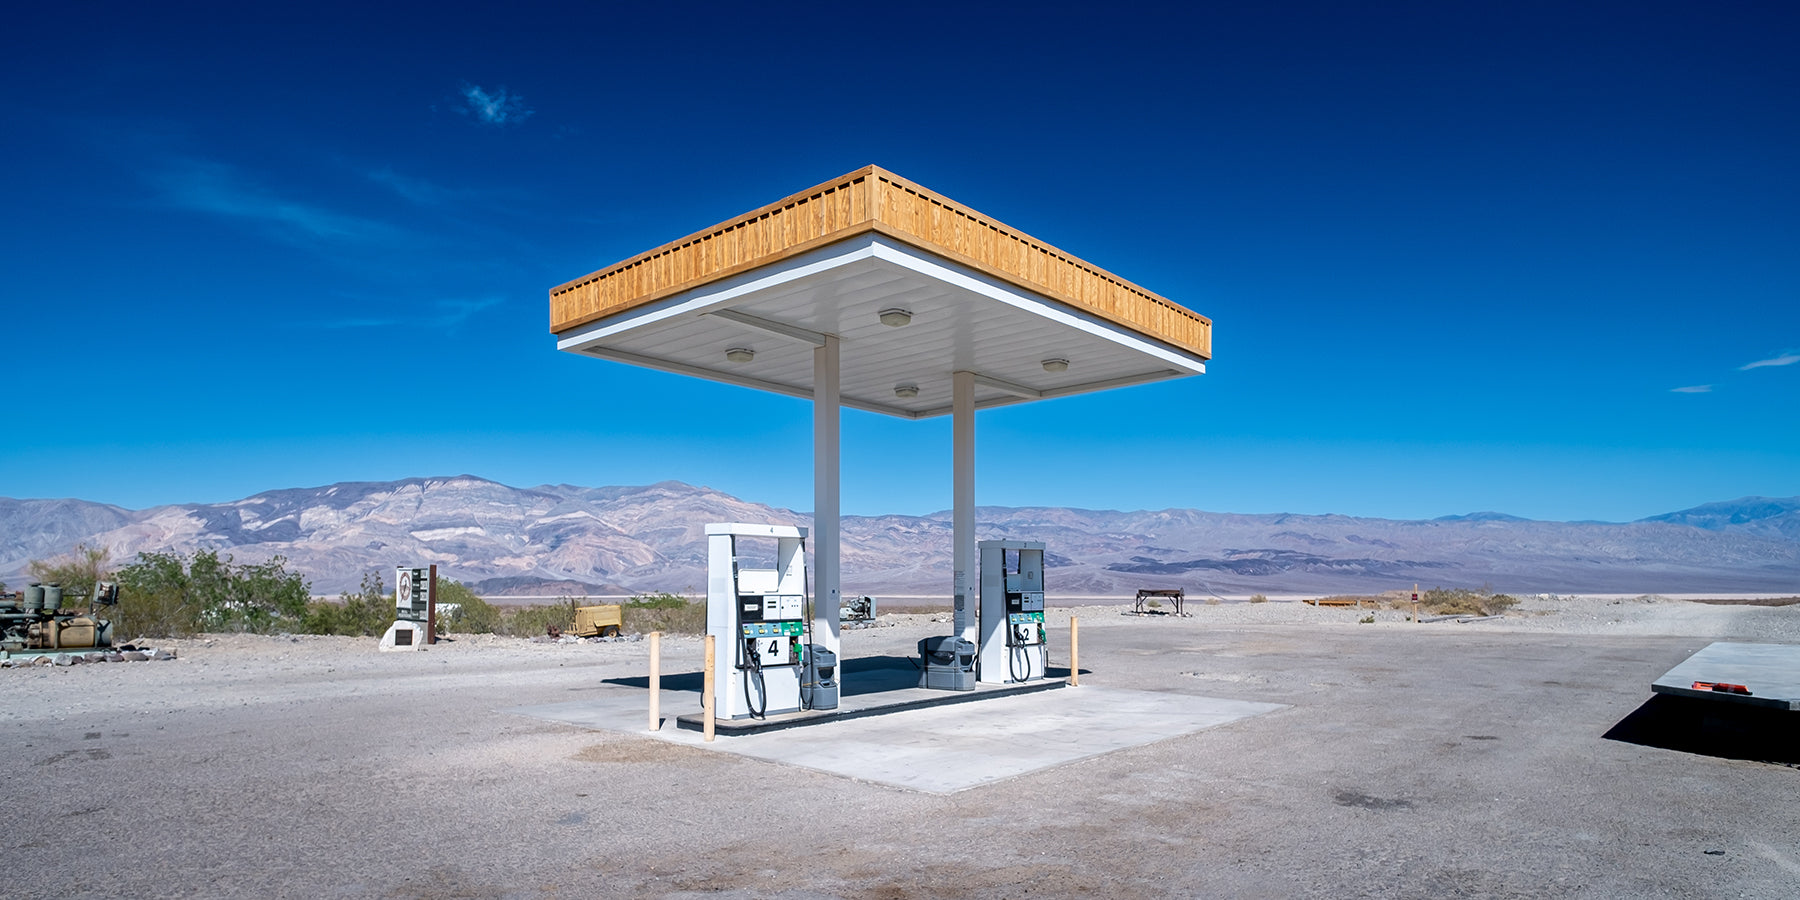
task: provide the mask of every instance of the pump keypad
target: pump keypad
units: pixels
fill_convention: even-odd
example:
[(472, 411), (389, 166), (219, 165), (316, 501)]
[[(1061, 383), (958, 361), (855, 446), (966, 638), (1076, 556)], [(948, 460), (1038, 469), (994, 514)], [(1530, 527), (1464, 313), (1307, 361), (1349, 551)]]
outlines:
[(798, 637), (804, 635), (804, 623), (799, 621), (775, 621), (771, 622), (761, 622), (743, 623), (741, 626), (743, 638)]

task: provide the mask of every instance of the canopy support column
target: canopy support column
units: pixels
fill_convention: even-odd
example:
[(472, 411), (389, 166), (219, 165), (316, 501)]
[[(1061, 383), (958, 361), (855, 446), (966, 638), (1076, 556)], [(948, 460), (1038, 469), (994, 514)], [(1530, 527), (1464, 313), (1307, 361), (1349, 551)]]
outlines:
[(957, 371), (953, 373), (952, 423), (953, 437), (953, 510), (954, 625), (956, 635), (972, 643), (977, 640), (975, 609), (976, 548), (974, 471), (975, 461), (975, 372)]
[(815, 576), (812, 619), (813, 639), (836, 655), (840, 648), (840, 360), (839, 337), (825, 334), (822, 343), (814, 348), (814, 502), (813, 545)]

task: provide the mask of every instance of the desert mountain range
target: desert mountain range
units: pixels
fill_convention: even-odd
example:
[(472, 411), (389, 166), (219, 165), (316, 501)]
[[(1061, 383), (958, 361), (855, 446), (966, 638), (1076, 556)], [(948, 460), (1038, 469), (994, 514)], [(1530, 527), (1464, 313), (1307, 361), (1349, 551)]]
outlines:
[[(1181, 587), (1193, 594), (1374, 591), (1422, 586), (1482, 586), (1517, 592), (1800, 592), (1800, 498), (1751, 498), (1701, 506), (1629, 523), (1532, 521), (1490, 512), (1412, 522), (1336, 515), (1233, 514), (1184, 509), (1127, 512), (1050, 507), (981, 507), (977, 514), (979, 537), (1045, 541), (1051, 596), (1112, 596), (1147, 587)], [(548, 485), (520, 489), (468, 475), (269, 491), (229, 503), (172, 505), (136, 510), (78, 500), (0, 500), (0, 581), (20, 585), (30, 560), (53, 558), (81, 544), (108, 549), (114, 563), (128, 562), (141, 552), (215, 549), (245, 563), (281, 556), (322, 595), (356, 588), (364, 571), (431, 563), (486, 595), (613, 594), (653, 591), (704, 593), (707, 522), (811, 523), (808, 515), (677, 482), (631, 487)], [(922, 516), (848, 516), (843, 518), (843, 590), (847, 594), (947, 596), (951, 569), (951, 516), (948, 511)]]

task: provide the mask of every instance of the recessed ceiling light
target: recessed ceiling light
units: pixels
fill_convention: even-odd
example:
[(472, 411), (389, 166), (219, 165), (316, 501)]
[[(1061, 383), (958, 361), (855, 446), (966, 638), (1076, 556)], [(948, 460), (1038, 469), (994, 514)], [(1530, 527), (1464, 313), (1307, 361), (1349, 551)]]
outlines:
[(731, 348), (726, 351), (726, 357), (730, 362), (737, 363), (747, 363), (752, 361), (754, 357), (754, 351), (747, 348)]
[(909, 324), (913, 314), (908, 310), (900, 308), (889, 308), (880, 311), (879, 318), (882, 324), (892, 327), (900, 327)]
[(894, 386), (894, 395), (899, 398), (908, 399), (916, 397), (919, 393), (919, 389), (916, 384), (908, 383), (904, 383)]
[(1041, 365), (1045, 371), (1054, 373), (1063, 372), (1067, 370), (1069, 366), (1069, 360), (1062, 358), (1043, 359)]

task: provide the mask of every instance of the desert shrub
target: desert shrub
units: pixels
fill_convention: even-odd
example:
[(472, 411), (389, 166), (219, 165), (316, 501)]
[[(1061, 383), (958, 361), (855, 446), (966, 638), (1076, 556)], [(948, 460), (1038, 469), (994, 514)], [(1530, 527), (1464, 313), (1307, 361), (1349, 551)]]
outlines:
[(381, 636), (397, 617), (394, 596), (386, 590), (381, 574), (377, 571), (365, 572), (359, 591), (342, 593), (338, 601), (313, 601), (307, 605), (300, 622), (300, 628), (307, 633), (348, 636)]
[(185, 588), (187, 572), (184, 558), (179, 553), (140, 553), (136, 561), (119, 572), (120, 600), (114, 616), (115, 634), (121, 638), (129, 635), (162, 637), (189, 635), (201, 630), (200, 607), (190, 601)]
[(329, 635), (338, 634), (339, 623), (342, 617), (340, 603), (326, 600), (311, 600), (301, 616), (300, 629), (301, 633)]
[(628, 609), (670, 609), (679, 608), (689, 605), (692, 601), (682, 595), (666, 592), (656, 592), (658, 593), (633, 595), (621, 606)]
[(359, 591), (341, 595), (341, 619), (336, 634), (355, 636), (382, 636), (397, 618), (396, 600), (393, 592), (387, 590), (380, 572), (372, 569), (364, 574)]
[(552, 627), (563, 633), (573, 628), (576, 606), (587, 605), (584, 598), (579, 599), (571, 598), (550, 605), (514, 607), (503, 612), (496, 633), (521, 637), (530, 637), (547, 634)]
[(1248, 602), (1253, 603), (1265, 603), (1269, 602), (1269, 598), (1265, 594), (1255, 594), (1250, 597)]
[[(438, 601), (440, 605), (440, 614), (438, 618), (438, 632), (443, 633), (463, 633), (468, 634), (493, 633), (502, 627), (502, 616), (499, 610), (478, 596), (466, 585), (453, 579), (440, 579), (438, 585)], [(455, 608), (446, 614), (441, 611), (447, 604), (455, 604)]]
[(621, 610), (625, 631), (640, 634), (658, 631), (670, 633), (701, 634), (706, 631), (706, 608), (704, 603), (691, 600), (681, 595), (663, 592), (634, 596), (624, 603)]
[(1457, 588), (1452, 589), (1434, 588), (1422, 593), (1420, 603), (1423, 610), (1436, 615), (1498, 615), (1519, 602), (1510, 595), (1495, 593), (1488, 588), (1477, 589)]
[(262, 564), (234, 564), (229, 554), (221, 559), (215, 550), (199, 550), (190, 558), (177, 553), (140, 553), (136, 561), (119, 571), (120, 604), (114, 626), (120, 634), (158, 636), (189, 634), (202, 630), (264, 633), (301, 626), (309, 609), (310, 588), (302, 576), (285, 571), (285, 559), (278, 556)]
[(110, 569), (108, 565), (109, 551), (104, 548), (92, 548), (82, 543), (65, 555), (48, 560), (32, 560), (28, 565), (28, 571), (33, 581), (59, 584), (62, 589), (65, 607), (86, 603), (91, 600), (96, 582), (110, 579)]

